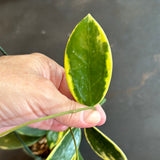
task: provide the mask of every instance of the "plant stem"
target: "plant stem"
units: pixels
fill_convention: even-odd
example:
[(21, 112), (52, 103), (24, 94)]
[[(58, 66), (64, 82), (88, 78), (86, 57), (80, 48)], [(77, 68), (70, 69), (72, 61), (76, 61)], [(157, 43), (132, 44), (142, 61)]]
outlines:
[(104, 98), (100, 103), (100, 105), (102, 105), (106, 102), (106, 98)]
[(72, 130), (70, 126), (69, 129), (72, 136), (74, 142), (76, 154), (76, 160), (79, 160), (78, 150), (75, 138)]
[(30, 150), (28, 146), (26, 146), (26, 145), (19, 135), (14, 131), (13, 133), (14, 133), (17, 138), (24, 147), (24, 148), (28, 153), (30, 155), (36, 160), (41, 160), (41, 158), (33, 154), (31, 150)]
[(82, 111), (90, 109), (95, 109), (95, 107), (91, 106), (92, 107), (87, 107), (74, 110), (70, 110), (70, 111), (63, 112), (48, 116), (40, 118), (40, 119), (33, 120), (20, 125), (13, 128), (9, 130), (2, 133), (0, 133), (0, 137), (5, 135), (16, 130), (20, 128), (28, 125), (34, 123), (49, 119), (64, 115), (72, 113), (76, 113)]
[(6, 51), (5, 53), (5, 51), (0, 45), (0, 51), (1, 51), (3, 55), (8, 55)]

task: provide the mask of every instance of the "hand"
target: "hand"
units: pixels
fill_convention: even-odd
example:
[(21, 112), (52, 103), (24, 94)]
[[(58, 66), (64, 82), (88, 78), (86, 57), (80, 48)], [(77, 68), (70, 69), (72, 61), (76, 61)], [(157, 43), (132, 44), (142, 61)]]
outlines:
[[(75, 109), (82, 108), (87, 106), (75, 102), (68, 88), (65, 76), (64, 68), (63, 68), (55, 62), (49, 58), (42, 54), (38, 53), (33, 53), (35, 54), (12, 56), (4, 56), (0, 57), (0, 123), (0, 132), (2, 132), (16, 126), (29, 121), (50, 115)], [(29, 126), (32, 127), (48, 130), (61, 131), (66, 130), (68, 126), (73, 127), (83, 128), (92, 127), (96, 125), (101, 125), (105, 123), (106, 117), (104, 112), (100, 105), (96, 105), (96, 110), (88, 110), (62, 116), (32, 124)]]

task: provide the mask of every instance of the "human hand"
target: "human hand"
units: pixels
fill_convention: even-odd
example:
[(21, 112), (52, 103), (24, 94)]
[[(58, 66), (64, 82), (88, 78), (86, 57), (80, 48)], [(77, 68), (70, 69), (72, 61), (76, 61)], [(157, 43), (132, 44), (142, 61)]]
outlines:
[[(75, 102), (70, 92), (66, 81), (64, 68), (59, 65), (55, 62), (46, 56), (38, 53), (33, 53), (35, 54), (12, 56), (4, 56), (0, 57), (0, 123), (0, 133), (23, 123), (46, 116), (55, 114), (71, 110), (76, 109), (82, 108), (87, 106)], [(69, 127), (73, 127), (84, 128), (91, 127), (104, 124), (106, 120), (106, 116), (103, 110), (100, 105), (96, 105), (96, 110), (87, 110), (72, 114), (69, 114), (46, 120), (36, 123), (29, 125), (31, 127), (48, 130), (61, 131), (65, 130)]]

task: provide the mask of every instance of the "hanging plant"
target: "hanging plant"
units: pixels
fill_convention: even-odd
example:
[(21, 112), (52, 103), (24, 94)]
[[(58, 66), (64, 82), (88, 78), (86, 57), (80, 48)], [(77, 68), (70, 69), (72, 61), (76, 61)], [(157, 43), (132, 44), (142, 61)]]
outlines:
[[(52, 115), (36, 120), (31, 121), (11, 129), (5, 132), (0, 134), (1, 138), (0, 139), (0, 149), (9, 149), (24, 148), (30, 156), (31, 155), (35, 159), (58, 160), (83, 160), (81, 153), (80, 154), (79, 149), (81, 138), (81, 129), (77, 128), (70, 128), (66, 131), (62, 132), (47, 131), (26, 127), (26, 125), (62, 115), (79, 112), (83, 110), (91, 109), (95, 109), (95, 105), (99, 103), (103, 104), (105, 100), (104, 98), (108, 90), (111, 79), (112, 73), (112, 58), (110, 46), (107, 38), (103, 30), (93, 17), (89, 14), (79, 22), (71, 34), (65, 49), (65, 69), (67, 82), (70, 90), (72, 94), (76, 101), (89, 107), (69, 111)], [(105, 160), (127, 160), (126, 156), (120, 148), (110, 139), (103, 133), (95, 127), (91, 128), (85, 128), (84, 131), (86, 139), (89, 144), (94, 152), (100, 157)], [(38, 145), (43, 139), (45, 144), (44, 152), (39, 152), (34, 150), (34, 146)], [(6, 55), (6, 53), (0, 46), (0, 50)], [(9, 135), (2, 136), (6, 134)]]

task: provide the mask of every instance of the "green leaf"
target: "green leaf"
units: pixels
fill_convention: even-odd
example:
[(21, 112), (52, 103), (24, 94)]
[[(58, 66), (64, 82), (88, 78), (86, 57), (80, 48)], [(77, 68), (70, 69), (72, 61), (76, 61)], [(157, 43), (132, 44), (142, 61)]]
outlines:
[(55, 146), (63, 137), (66, 132), (67, 131), (62, 132), (48, 131), (47, 134), (46, 139), (47, 137), (47, 142), (50, 149), (52, 149), (54, 146), (55, 148)]
[(92, 16), (89, 13), (75, 28), (72, 33), (68, 41), (65, 51), (65, 68), (66, 76), (69, 88), (72, 94), (76, 100), (78, 102), (89, 106), (93, 106), (100, 102), (104, 97), (108, 90), (111, 78), (112, 70), (112, 58), (110, 46), (106, 36), (104, 32), (100, 26)]
[(99, 130), (95, 127), (91, 128), (88, 128), (84, 129), (85, 136), (89, 144), (95, 153), (100, 157), (105, 160), (127, 160), (127, 158), (121, 149), (110, 139)]
[[(47, 158), (46, 160), (70, 160), (74, 157), (75, 153), (75, 147), (74, 142), (72, 138), (72, 136), (69, 130), (68, 130), (63, 137), (55, 147)], [(75, 137), (77, 146), (79, 147), (81, 139), (81, 129), (79, 128), (73, 128), (72, 130)]]
[(37, 137), (41, 137), (45, 135), (46, 135), (47, 131), (46, 130), (42, 130), (38, 129), (25, 126), (26, 127), (22, 127), (22, 128), (16, 130), (17, 133), (23, 135)]
[[(8, 150), (14, 149), (23, 148), (23, 146), (17, 138), (14, 133), (11, 133), (3, 137), (0, 137), (0, 148), (3, 149), (10, 149)], [(27, 146), (29, 146), (35, 143), (39, 140), (40, 140), (41, 137), (34, 137), (22, 135), (19, 135), (26, 145)]]
[(47, 138), (46, 136), (47, 140), (47, 143), (50, 149), (51, 149), (55, 146), (58, 139), (59, 132), (51, 131), (50, 130), (47, 134)]

